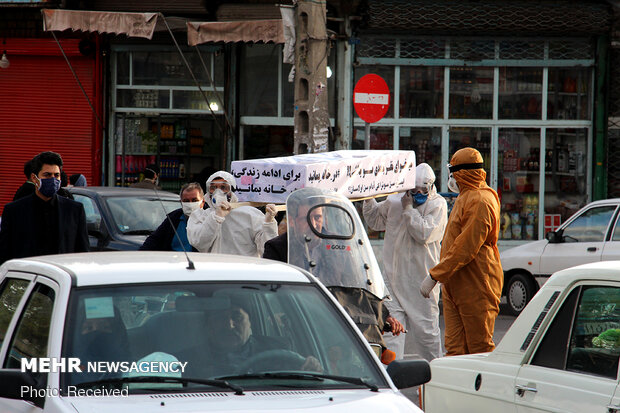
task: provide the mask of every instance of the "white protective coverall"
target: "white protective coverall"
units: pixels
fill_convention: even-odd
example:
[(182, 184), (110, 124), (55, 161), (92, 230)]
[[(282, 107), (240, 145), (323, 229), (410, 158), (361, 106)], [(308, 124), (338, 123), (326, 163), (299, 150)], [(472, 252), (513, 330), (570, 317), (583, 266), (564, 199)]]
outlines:
[[(235, 208), (225, 217), (217, 216), (215, 207), (211, 195), (207, 192), (204, 198), (210, 208), (205, 210), (201, 209), (196, 210), (190, 215), (187, 225), (187, 235), (189, 243), (200, 252), (220, 253), (262, 257), (265, 241), (277, 236), (277, 223), (275, 218), (266, 224), (264, 214), (255, 207), (243, 206)], [(235, 178), (229, 173), (222, 170), (211, 175), (206, 182), (207, 190), (213, 180), (217, 178), (222, 178), (233, 188), (235, 184)], [(230, 202), (238, 202), (237, 196), (232, 192)]]
[[(392, 299), (386, 303), (391, 315), (401, 322), (413, 341), (415, 353), (429, 361), (442, 355), (441, 339), (439, 324), (439, 288), (433, 289), (430, 299), (424, 298), (419, 291), (420, 285), (432, 267), (439, 263), (440, 245), (447, 222), (447, 204), (444, 198), (438, 194), (434, 185), (435, 175), (429, 164), (422, 163), (416, 167), (416, 187), (429, 187), (427, 200), (423, 204), (403, 210), (401, 199), (405, 193), (391, 195), (384, 201), (378, 203), (373, 199), (365, 201), (363, 208), (363, 216), (371, 229), (385, 231), (383, 254), (385, 277)], [(385, 338), (388, 347), (396, 353), (396, 359), (404, 358), (405, 335), (393, 336), (388, 333)]]

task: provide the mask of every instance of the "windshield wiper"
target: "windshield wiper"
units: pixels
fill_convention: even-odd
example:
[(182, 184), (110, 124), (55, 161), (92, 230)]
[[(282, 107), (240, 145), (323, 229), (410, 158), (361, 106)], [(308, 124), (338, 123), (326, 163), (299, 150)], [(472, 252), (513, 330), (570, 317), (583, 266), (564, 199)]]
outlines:
[(82, 383), (76, 385), (77, 388), (86, 388), (90, 387), (108, 385), (128, 383), (181, 383), (185, 386), (190, 383), (200, 384), (234, 390), (236, 395), (244, 395), (244, 391), (242, 387), (230, 383), (225, 380), (219, 379), (208, 379), (188, 378), (161, 376), (137, 376), (133, 377), (123, 377), (111, 378), (88, 382)]
[(135, 230), (123, 232), (124, 235), (149, 235), (154, 231), (146, 229), (141, 229), (143, 230)]
[(373, 392), (378, 392), (379, 390), (378, 386), (362, 378), (333, 375), (319, 373), (309, 372), (300, 373), (296, 372), (266, 372), (262, 373), (256, 373), (219, 377), (215, 379), (220, 380), (228, 380), (250, 378), (248, 379), (257, 378), (272, 378), (289, 379), (312, 380), (317, 380), (321, 381), (325, 379), (366, 386)]

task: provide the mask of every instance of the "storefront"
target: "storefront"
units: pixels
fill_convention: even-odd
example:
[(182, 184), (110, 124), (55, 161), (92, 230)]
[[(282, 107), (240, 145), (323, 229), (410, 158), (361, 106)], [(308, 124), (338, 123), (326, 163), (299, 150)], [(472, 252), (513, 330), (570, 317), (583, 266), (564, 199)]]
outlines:
[[(192, 72), (187, 67), (173, 46), (128, 46), (113, 46), (111, 66), (112, 80), (110, 131), (110, 153), (114, 154), (108, 169), (114, 174), (107, 178), (117, 186), (126, 186), (138, 181), (146, 165), (154, 163), (160, 166), (160, 183), (162, 189), (177, 192), (182, 184), (206, 171), (222, 169), (225, 165), (225, 154), (226, 118), (224, 114), (224, 58), (222, 47), (204, 46), (197, 49), (185, 49), (184, 53)], [(192, 74), (197, 78), (200, 88), (193, 80)]]
[[(393, 94), (393, 104), (385, 118), (371, 126), (370, 145), (371, 149), (404, 149), (416, 151), (417, 163), (426, 162), (436, 171), (438, 190), (447, 191), (448, 171), (446, 167), (451, 155), (461, 147), (473, 146), (483, 154), (488, 183), (500, 194), (502, 211), (500, 240), (506, 245), (543, 238), (546, 232), (555, 228), (579, 208), (592, 199), (592, 180), (594, 97), (596, 42), (592, 37), (562, 38), (541, 38), (385, 37), (361, 37), (355, 53), (354, 81), (369, 73), (379, 74), (386, 80)], [(363, 147), (365, 142), (363, 121), (355, 116), (352, 147)]]

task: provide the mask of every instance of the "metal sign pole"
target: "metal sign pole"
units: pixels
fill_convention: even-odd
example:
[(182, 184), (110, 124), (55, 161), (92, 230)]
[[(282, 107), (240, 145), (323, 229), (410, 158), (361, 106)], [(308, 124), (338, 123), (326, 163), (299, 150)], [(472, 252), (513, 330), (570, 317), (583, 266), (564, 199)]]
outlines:
[(370, 123), (366, 122), (365, 123), (365, 149), (368, 150), (370, 149)]

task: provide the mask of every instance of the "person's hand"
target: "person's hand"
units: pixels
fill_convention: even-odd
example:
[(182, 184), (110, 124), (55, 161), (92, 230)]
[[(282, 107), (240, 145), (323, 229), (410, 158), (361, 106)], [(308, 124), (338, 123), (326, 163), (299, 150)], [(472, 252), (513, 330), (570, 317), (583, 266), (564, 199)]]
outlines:
[(305, 361), (301, 367), (302, 372), (303, 371), (308, 371), (321, 373), (323, 372), (323, 368), (319, 360), (312, 356), (308, 356)]
[(420, 292), (423, 297), (428, 298), (429, 298), (431, 292), (437, 283), (438, 282), (433, 279), (432, 279), (430, 275), (427, 275), (423, 281), (420, 287)]
[(217, 203), (215, 212), (218, 217), (224, 218), (229, 214), (231, 210), (231, 206), (229, 202), (227, 201), (222, 201)]
[(408, 190), (402, 197), (401, 199), (401, 203), (403, 208), (403, 210), (412, 209), (413, 209), (413, 198)]
[(398, 320), (391, 316), (386, 317), (386, 322), (388, 322), (391, 326), (391, 331), (393, 335), (397, 336), (404, 332), (405, 332), (405, 330), (403, 326)]
[(276, 208), (274, 204), (267, 204), (265, 207), (265, 221), (266, 223), (270, 223), (275, 217), (277, 213), (277, 212)]

